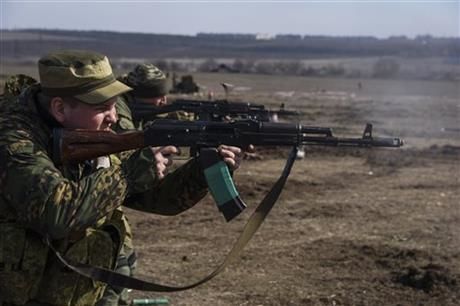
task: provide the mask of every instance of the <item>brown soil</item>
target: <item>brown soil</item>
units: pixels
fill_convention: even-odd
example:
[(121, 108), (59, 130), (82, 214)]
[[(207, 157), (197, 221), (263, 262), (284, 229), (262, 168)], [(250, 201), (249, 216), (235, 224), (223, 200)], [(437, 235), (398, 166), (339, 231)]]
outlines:
[[(133, 291), (132, 297), (167, 297), (172, 305), (460, 305), (460, 133), (456, 131), (460, 121), (459, 85), (431, 82), (418, 87), (441, 86), (454, 89), (443, 96), (422, 96), (410, 91), (412, 83), (405, 84), (407, 91), (392, 97), (379, 94), (386, 89), (391, 92), (390, 84), (373, 84), (378, 90), (361, 92), (352, 96), (350, 92), (335, 99), (333, 95), (316, 96), (311, 91), (308, 100), (300, 92), (281, 100), (267, 89), (288, 86), (279, 82), (263, 91), (235, 94), (237, 99), (277, 105), (282, 101), (306, 113), (301, 120), (311, 125), (334, 126), (338, 135), (359, 136), (366, 121), (373, 121), (375, 136), (402, 136), (408, 145), (401, 149), (361, 149), (307, 148), (306, 158), (297, 161), (278, 202), (258, 232), (246, 248), (238, 261), (233, 263), (221, 274), (209, 282), (192, 290), (168, 294)], [(138, 277), (171, 285), (185, 285), (204, 277), (220, 264), (239, 234), (254, 208), (270, 188), (281, 172), (288, 150), (283, 148), (258, 149), (258, 158), (246, 160), (235, 174), (238, 189), (250, 207), (234, 221), (226, 224), (209, 196), (189, 211), (175, 217), (156, 216), (128, 210), (134, 230), (139, 260)]]

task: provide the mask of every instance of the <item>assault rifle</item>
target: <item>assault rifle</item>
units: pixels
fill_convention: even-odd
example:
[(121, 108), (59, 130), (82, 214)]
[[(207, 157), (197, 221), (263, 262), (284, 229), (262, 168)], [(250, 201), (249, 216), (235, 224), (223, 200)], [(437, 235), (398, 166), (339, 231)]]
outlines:
[(230, 102), (226, 100), (216, 100), (212, 101), (179, 99), (170, 104), (163, 106), (156, 106), (138, 101), (133, 102), (130, 106), (134, 120), (138, 120), (151, 121), (156, 119), (159, 114), (169, 113), (179, 111), (183, 111), (194, 114), (196, 120), (203, 121), (224, 121), (228, 118), (242, 120), (252, 119), (266, 122), (271, 121), (272, 116), (276, 115), (280, 117), (299, 116), (303, 113), (298, 111), (282, 109), (275, 111), (266, 109), (264, 105), (251, 103), (237, 102)]
[(54, 160), (58, 163), (78, 162), (123, 151), (151, 146), (162, 146), (171, 145), (189, 147), (199, 155), (203, 167), (210, 191), (228, 222), (245, 208), (245, 204), (239, 197), (225, 163), (218, 156), (215, 148), (222, 144), (246, 148), (250, 145), (259, 146), (286, 146), (317, 145), (343, 147), (399, 147), (403, 145), (403, 141), (398, 138), (384, 138), (372, 137), (372, 124), (367, 124), (361, 138), (342, 138), (334, 136), (331, 128), (327, 127), (305, 126), (298, 124), (264, 122), (253, 120), (242, 120), (230, 122), (198, 121), (182, 121), (162, 119), (153, 122), (141, 131), (131, 131), (120, 134), (116, 134), (110, 131), (76, 130), (54, 129)]
[(207, 181), (210, 192), (227, 221), (239, 214), (246, 206), (239, 196), (233, 184), (231, 176), (226, 165), (217, 154), (215, 147), (224, 144), (245, 147), (249, 145), (284, 145), (293, 147), (281, 175), (248, 220), (242, 232), (223, 262), (211, 273), (205, 277), (188, 285), (172, 286), (150, 282), (116, 273), (110, 270), (81, 263), (71, 264), (46, 240), (49, 245), (63, 264), (70, 269), (93, 280), (105, 282), (113, 286), (149, 291), (166, 292), (180, 291), (196, 287), (212, 279), (227, 267), (230, 262), (236, 259), (267, 216), (280, 195), (295, 160), (298, 145), (348, 146), (357, 147), (400, 147), (404, 143), (398, 138), (373, 138), (372, 133), (372, 125), (367, 124), (362, 137), (356, 138), (343, 138), (335, 137), (330, 128), (266, 122), (247, 120), (227, 122), (158, 120), (153, 122), (143, 130), (118, 134), (108, 131), (93, 131), (54, 129), (54, 162), (71, 162), (87, 160), (121, 151), (151, 146), (173, 145), (195, 147)]

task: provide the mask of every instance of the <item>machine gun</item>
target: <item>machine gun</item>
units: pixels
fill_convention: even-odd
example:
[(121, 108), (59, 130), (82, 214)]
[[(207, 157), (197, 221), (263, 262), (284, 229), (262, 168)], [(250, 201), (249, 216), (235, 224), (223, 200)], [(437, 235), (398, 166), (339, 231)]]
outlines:
[(255, 119), (253, 120), (269, 122), (275, 114), (279, 117), (300, 116), (302, 113), (298, 111), (281, 109), (274, 111), (267, 109), (261, 104), (238, 102), (230, 102), (226, 100), (216, 100), (212, 101), (198, 100), (178, 99), (172, 103), (164, 106), (156, 106), (138, 101), (133, 102), (130, 106), (134, 120), (139, 121), (139, 120), (150, 121), (157, 119), (157, 115), (179, 111), (183, 111), (194, 114), (195, 120), (204, 121), (211, 121), (240, 120)]
[(334, 136), (331, 128), (327, 127), (304, 126), (300, 124), (276, 123), (253, 120), (243, 120), (231, 122), (197, 121), (183, 121), (160, 119), (153, 122), (142, 131), (135, 131), (118, 134), (108, 131), (78, 130), (54, 129), (54, 159), (57, 163), (76, 162), (93, 159), (97, 157), (149, 146), (162, 146), (171, 145), (189, 147), (200, 156), (211, 193), (228, 222), (243, 210), (246, 206), (239, 197), (227, 168), (214, 149), (222, 144), (246, 148), (250, 145), (259, 146), (284, 146), (297, 147), (303, 145), (317, 145), (341, 147), (400, 147), (404, 143), (398, 138), (377, 138), (372, 136), (372, 125), (368, 123), (361, 138), (342, 138)]

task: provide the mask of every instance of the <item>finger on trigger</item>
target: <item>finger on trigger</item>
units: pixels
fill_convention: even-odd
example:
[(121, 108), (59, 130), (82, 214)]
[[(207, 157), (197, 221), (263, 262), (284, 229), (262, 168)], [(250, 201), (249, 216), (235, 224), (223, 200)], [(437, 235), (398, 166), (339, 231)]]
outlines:
[(166, 146), (161, 149), (161, 153), (164, 155), (177, 155), (179, 152), (178, 148), (174, 146)]

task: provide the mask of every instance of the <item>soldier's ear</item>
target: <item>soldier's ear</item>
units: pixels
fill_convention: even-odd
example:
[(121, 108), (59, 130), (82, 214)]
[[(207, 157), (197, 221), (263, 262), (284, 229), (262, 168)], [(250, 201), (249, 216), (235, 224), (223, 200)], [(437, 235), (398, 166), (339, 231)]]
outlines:
[(65, 114), (65, 104), (62, 98), (60, 97), (53, 97), (50, 102), (50, 108), (49, 106), (50, 113), (58, 122), (62, 124), (65, 120), (66, 119)]

